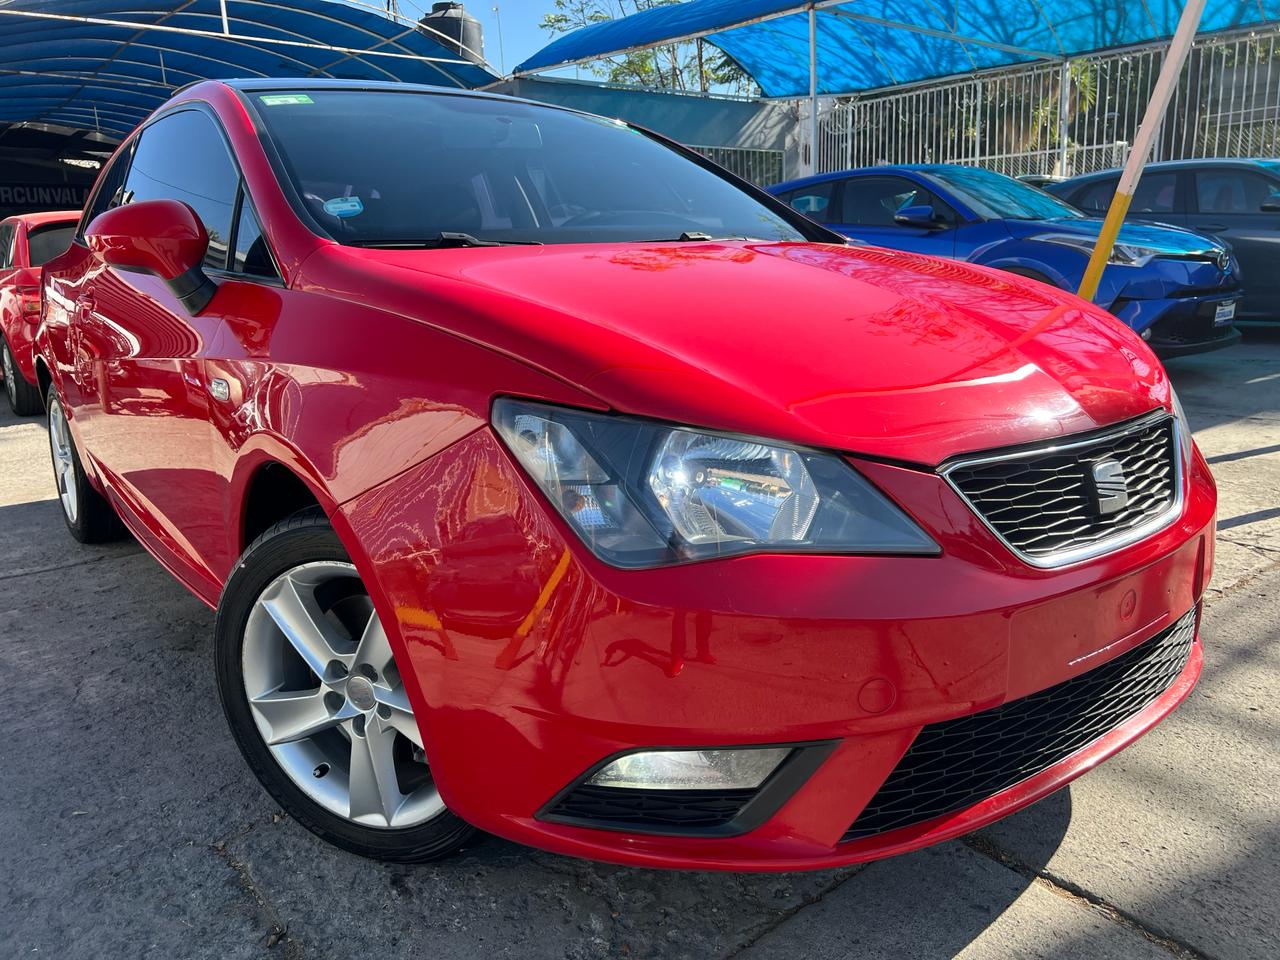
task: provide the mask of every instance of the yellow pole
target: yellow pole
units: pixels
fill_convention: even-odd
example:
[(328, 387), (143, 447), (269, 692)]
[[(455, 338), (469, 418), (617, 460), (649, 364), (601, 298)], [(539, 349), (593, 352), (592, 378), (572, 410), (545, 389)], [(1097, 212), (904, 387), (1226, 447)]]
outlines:
[(1188, 0), (1185, 5), (1124, 169), (1078, 291), (1079, 296), (1090, 301), (1096, 296), (1103, 271), (1109, 260), (1118, 234), (1128, 210), (1145, 164), (1150, 154), (1155, 135), (1159, 128), (1193, 41), (1207, 0)]

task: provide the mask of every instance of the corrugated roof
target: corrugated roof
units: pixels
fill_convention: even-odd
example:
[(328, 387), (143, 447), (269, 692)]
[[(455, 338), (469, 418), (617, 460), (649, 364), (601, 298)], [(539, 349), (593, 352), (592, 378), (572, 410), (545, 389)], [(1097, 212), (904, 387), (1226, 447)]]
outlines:
[(463, 60), (410, 23), (393, 20), (376, 11), (330, 0), (225, 0), (229, 36), (224, 36), (223, 5), (217, 0), (0, 0), (0, 125), (27, 122), (54, 124), (123, 136), (180, 87), (199, 79), (245, 77), (330, 77), (411, 82), (475, 89), (498, 79), (485, 67)]

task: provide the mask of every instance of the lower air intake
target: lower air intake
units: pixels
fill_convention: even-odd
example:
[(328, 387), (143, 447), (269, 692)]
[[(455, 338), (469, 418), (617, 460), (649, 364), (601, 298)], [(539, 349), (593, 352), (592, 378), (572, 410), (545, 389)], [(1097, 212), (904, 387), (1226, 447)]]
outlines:
[(858, 840), (919, 823), (969, 807), (1064, 760), (1142, 711), (1172, 685), (1187, 663), (1194, 639), (1195, 608), (1150, 640), (1091, 671), (1050, 688), (980, 713), (924, 727), (895, 769), (843, 837), (842, 841)]

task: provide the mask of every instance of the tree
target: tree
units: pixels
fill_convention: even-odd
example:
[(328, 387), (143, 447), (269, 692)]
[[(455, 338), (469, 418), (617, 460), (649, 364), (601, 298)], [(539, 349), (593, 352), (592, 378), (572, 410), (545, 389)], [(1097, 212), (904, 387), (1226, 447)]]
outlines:
[[(594, 75), (612, 82), (670, 90), (714, 91), (747, 94), (756, 92), (755, 84), (733, 58), (701, 40), (667, 44), (591, 62), (587, 67)], [(554, 0), (554, 10), (543, 16), (540, 26), (553, 36), (594, 24), (674, 3), (681, 0)]]

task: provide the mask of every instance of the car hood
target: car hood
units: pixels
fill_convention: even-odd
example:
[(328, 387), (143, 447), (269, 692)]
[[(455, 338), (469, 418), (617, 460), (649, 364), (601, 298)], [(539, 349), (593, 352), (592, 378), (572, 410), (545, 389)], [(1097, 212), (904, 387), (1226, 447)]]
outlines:
[(398, 251), (329, 247), (323, 254), (329, 291), (385, 306), (522, 359), (622, 412), (911, 462), (935, 464), (952, 455), (1084, 431), (1142, 414), (1167, 401), (1169, 389), (1161, 367), (1144, 345), (1118, 321), (1068, 294), (985, 268), (876, 248), (802, 243), (697, 242)]
[[(1221, 243), (1211, 238), (1173, 226), (1159, 224), (1125, 223), (1119, 232), (1117, 243), (1153, 248), (1163, 255), (1178, 257), (1206, 256), (1211, 258), (1224, 248)], [(1098, 239), (1104, 220), (1093, 218), (1058, 218), (1039, 221), (1006, 221), (1012, 234), (1024, 237), (1054, 233)]]

